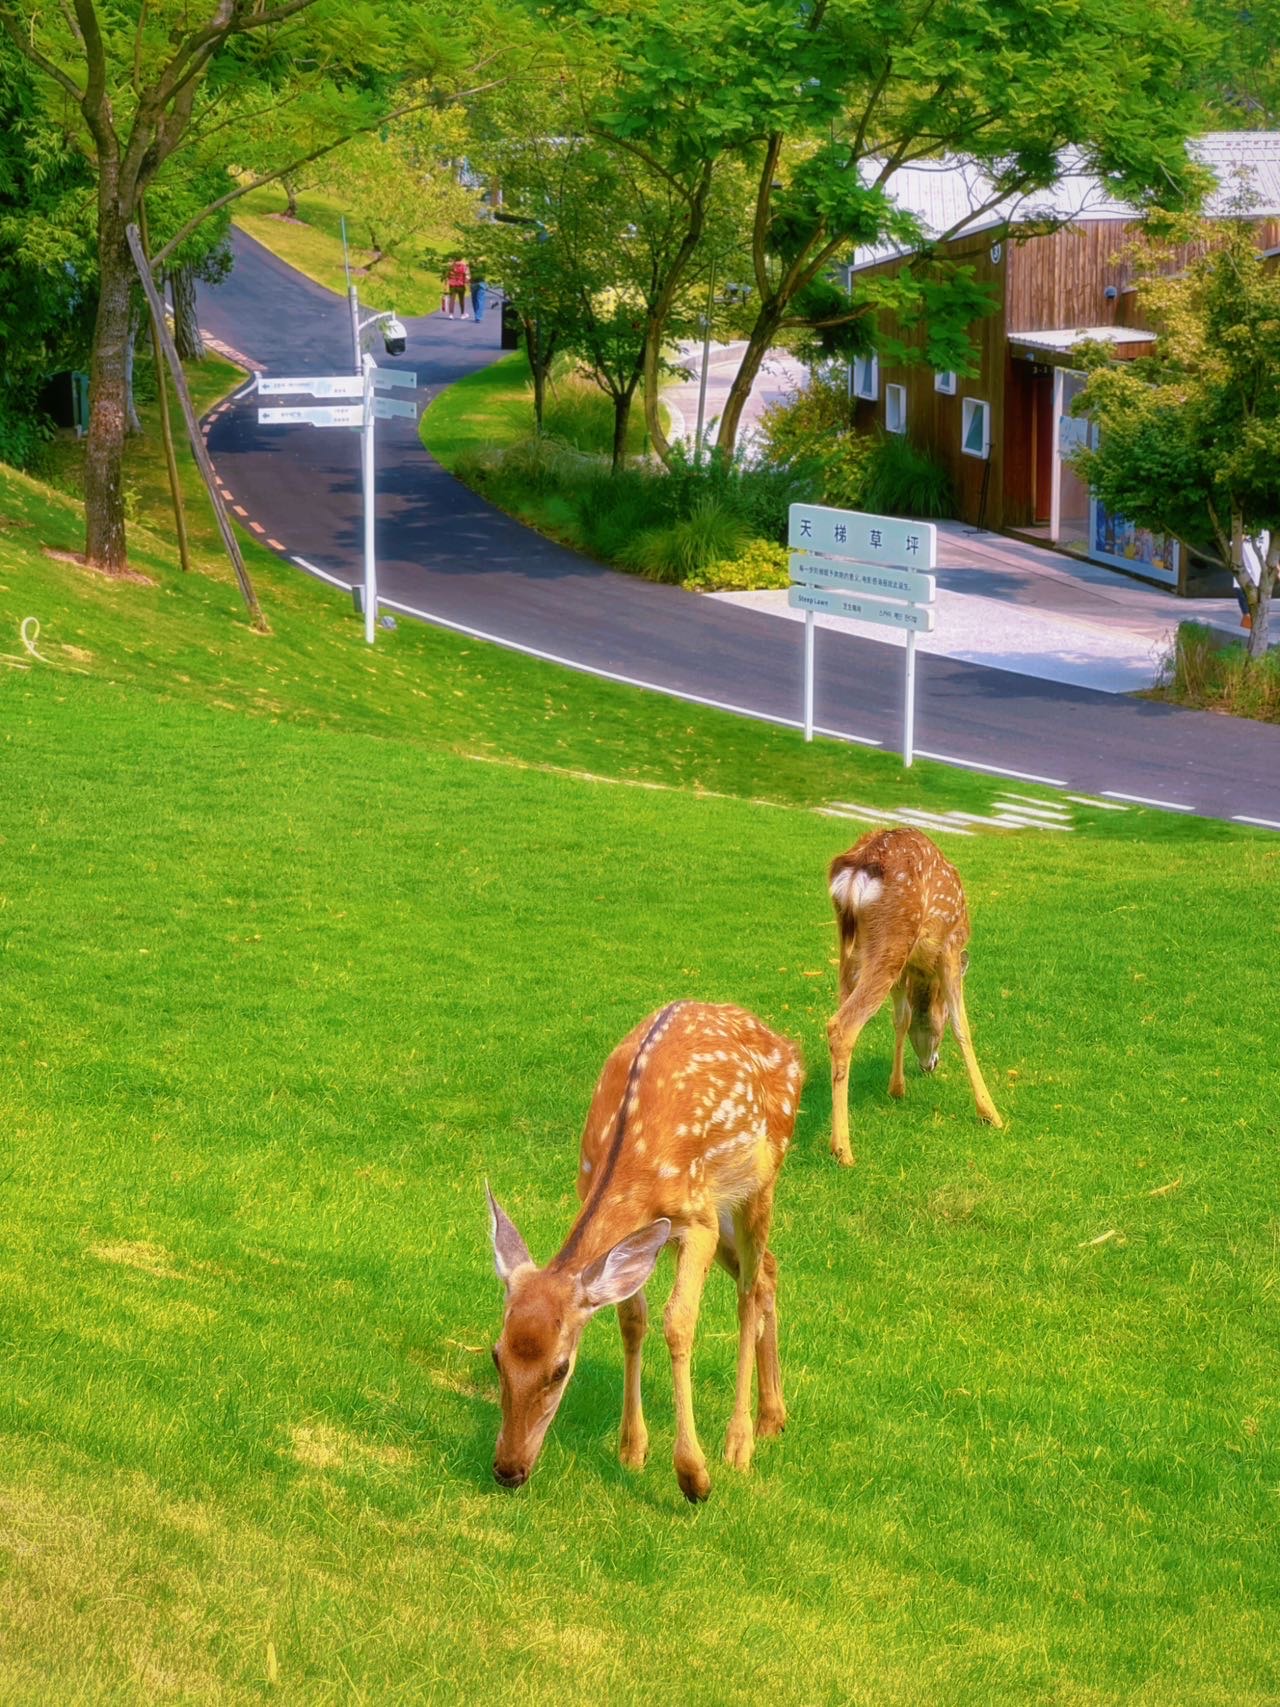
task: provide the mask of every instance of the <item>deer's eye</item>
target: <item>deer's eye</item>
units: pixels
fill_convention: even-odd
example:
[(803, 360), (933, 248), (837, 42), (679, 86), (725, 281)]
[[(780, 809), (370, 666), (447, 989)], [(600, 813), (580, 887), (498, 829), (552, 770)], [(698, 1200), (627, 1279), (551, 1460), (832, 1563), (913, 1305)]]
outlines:
[(570, 1365), (567, 1359), (563, 1361), (554, 1369), (550, 1378), (550, 1384), (555, 1385), (564, 1381), (568, 1374)]

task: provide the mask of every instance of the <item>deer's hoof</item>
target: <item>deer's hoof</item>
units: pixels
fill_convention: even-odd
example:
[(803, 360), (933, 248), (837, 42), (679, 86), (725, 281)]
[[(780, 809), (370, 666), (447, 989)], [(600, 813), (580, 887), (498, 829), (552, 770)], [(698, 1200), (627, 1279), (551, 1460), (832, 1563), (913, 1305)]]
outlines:
[(711, 1482), (705, 1464), (687, 1469), (677, 1468), (677, 1477), (681, 1491), (688, 1502), (696, 1504), (703, 1502), (709, 1497), (711, 1490)]
[(731, 1467), (744, 1472), (749, 1469), (754, 1445), (754, 1436), (749, 1421), (736, 1419), (730, 1423), (726, 1438), (724, 1452), (724, 1460)]
[(755, 1431), (757, 1439), (780, 1436), (785, 1430), (787, 1419), (785, 1409), (766, 1411), (758, 1416)]
[(855, 1159), (849, 1147), (840, 1147), (834, 1141), (831, 1146), (831, 1152), (836, 1162), (842, 1167), (851, 1167), (855, 1165)]
[(986, 1124), (998, 1129), (1002, 1129), (1004, 1125), (1002, 1118), (994, 1107), (979, 1110), (981, 1120)]
[(637, 1471), (643, 1469), (647, 1461), (649, 1450), (648, 1434), (628, 1438), (620, 1440), (619, 1451), (620, 1461), (626, 1468)]

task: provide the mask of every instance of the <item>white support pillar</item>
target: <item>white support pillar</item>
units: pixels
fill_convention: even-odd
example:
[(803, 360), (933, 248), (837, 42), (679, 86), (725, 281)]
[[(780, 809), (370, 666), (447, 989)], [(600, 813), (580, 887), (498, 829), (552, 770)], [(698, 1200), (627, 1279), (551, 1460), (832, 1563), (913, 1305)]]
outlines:
[(906, 636), (906, 658), (903, 757), (904, 768), (910, 768), (913, 762), (915, 697), (915, 649), (916, 635), (914, 629), (908, 628)]
[(814, 697), (814, 649), (815, 619), (813, 611), (807, 610), (805, 615), (804, 664), (804, 738), (806, 742), (812, 742), (814, 727), (813, 707)]
[(370, 645), (374, 644), (377, 606), (377, 592), (375, 532), (375, 464), (374, 445), (375, 415), (374, 408), (375, 390), (373, 378), (374, 364), (372, 357), (366, 354), (364, 358), (364, 388), (362, 438), (362, 463), (364, 559), (364, 596), (365, 640)]

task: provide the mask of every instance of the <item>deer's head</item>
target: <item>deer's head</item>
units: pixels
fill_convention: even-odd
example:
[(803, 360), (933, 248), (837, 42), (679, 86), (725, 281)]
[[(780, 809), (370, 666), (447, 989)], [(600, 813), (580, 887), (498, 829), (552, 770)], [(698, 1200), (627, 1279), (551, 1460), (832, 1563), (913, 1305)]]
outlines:
[[(941, 1043), (949, 1017), (949, 1006), (943, 973), (939, 970), (931, 975), (909, 971), (906, 980), (906, 994), (911, 1013), (909, 1036), (923, 1073), (931, 1073), (936, 1069)], [(968, 968), (968, 953), (964, 950), (960, 956), (960, 975), (964, 976)]]
[(536, 1267), (520, 1234), (486, 1186), (496, 1271), (505, 1288), (503, 1323), (492, 1354), (500, 1379), (502, 1418), (493, 1464), (495, 1478), (505, 1487), (517, 1488), (527, 1480), (572, 1375), (583, 1327), (596, 1310), (627, 1300), (644, 1286), (671, 1231), (670, 1221), (661, 1218), (619, 1240), (610, 1250), (580, 1269), (570, 1264)]

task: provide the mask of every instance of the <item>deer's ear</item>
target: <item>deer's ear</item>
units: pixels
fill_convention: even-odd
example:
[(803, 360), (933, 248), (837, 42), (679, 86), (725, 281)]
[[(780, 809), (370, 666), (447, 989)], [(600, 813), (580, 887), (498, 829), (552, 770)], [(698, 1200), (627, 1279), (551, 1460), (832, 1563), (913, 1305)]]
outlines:
[(623, 1301), (631, 1297), (645, 1285), (653, 1271), (659, 1253), (671, 1235), (671, 1222), (665, 1218), (661, 1218), (621, 1240), (609, 1251), (590, 1265), (584, 1272), (581, 1279), (583, 1298), (588, 1308), (594, 1311)]
[(492, 1240), (496, 1273), (505, 1286), (509, 1286), (512, 1274), (521, 1266), (532, 1263), (529, 1252), (518, 1230), (494, 1197), (486, 1180), (486, 1193), (490, 1215)]

